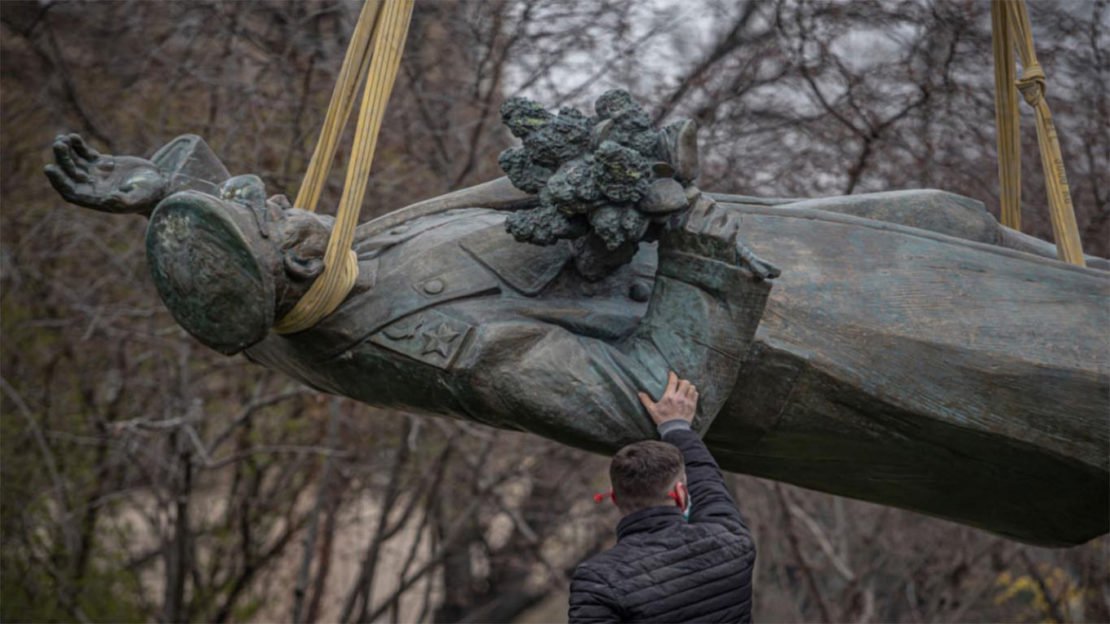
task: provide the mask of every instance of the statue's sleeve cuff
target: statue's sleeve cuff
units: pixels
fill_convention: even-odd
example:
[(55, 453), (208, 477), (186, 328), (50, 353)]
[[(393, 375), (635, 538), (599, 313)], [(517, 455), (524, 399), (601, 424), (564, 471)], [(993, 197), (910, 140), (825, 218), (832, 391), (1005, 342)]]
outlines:
[(167, 194), (183, 190), (194, 190), (216, 196), (219, 196), (219, 186), (231, 176), (221, 161), (201, 137), (187, 134), (177, 137), (158, 150), (151, 159), (167, 179), (169, 186)]
[(660, 249), (658, 274), (696, 286), (713, 293), (726, 293), (736, 286), (737, 280), (750, 281), (752, 276), (747, 271), (734, 265), (700, 255), (672, 249)]

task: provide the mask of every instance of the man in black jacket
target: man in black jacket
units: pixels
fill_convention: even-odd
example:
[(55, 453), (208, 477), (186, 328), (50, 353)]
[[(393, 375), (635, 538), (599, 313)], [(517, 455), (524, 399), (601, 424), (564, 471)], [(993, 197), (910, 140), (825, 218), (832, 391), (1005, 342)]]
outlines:
[(624, 515), (617, 528), (618, 542), (614, 547), (578, 565), (571, 583), (569, 622), (750, 622), (752, 578), (755, 555), (755, 545), (713, 457), (690, 426), (699, 397), (695, 386), (671, 373), (663, 397), (657, 403), (644, 393), (639, 396), (665, 442), (645, 441), (626, 446), (613, 457), (610, 470), (614, 501)]

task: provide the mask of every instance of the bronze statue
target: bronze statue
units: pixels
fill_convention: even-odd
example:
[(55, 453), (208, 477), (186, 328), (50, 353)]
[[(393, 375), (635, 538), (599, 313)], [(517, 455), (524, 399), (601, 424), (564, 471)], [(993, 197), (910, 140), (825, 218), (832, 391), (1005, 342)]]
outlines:
[(355, 244), (360, 272), (355, 289), (335, 312), (311, 330), (280, 336), (269, 331), (319, 275), (332, 219), (292, 208), (282, 196), (268, 198), (257, 176), (231, 176), (198, 136), (178, 137), (148, 160), (100, 155), (75, 135), (59, 137), (47, 175), (66, 200), (101, 211), (149, 215), (147, 249), (155, 284), (177, 321), (207, 346), (278, 369), (316, 388), (379, 406), (446, 415), (540, 435), (603, 453), (653, 434), (636, 396), (642, 388), (658, 396), (671, 369), (703, 391), (697, 427), (724, 468), (945, 517), (1039, 544), (1078, 544), (1109, 530), (1107, 320), (1110, 273), (1052, 261), (1052, 246), (1000, 227), (978, 202), (935, 190), (810, 200), (772, 200), (702, 193), (693, 183), (698, 171), (694, 129), (689, 121), (654, 131), (625, 93), (603, 95), (594, 118), (566, 110), (553, 115), (526, 101), (507, 102), (503, 118), (525, 144), (501, 156), (508, 177), (420, 203), (359, 226)]

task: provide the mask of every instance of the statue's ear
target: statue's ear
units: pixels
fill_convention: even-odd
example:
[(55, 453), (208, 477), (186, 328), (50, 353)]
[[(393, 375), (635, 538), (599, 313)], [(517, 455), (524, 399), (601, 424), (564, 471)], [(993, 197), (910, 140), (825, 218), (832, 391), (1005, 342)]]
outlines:
[(310, 280), (319, 276), (322, 272), (324, 268), (323, 257), (310, 257), (306, 258), (299, 255), (296, 249), (287, 249), (284, 254), (283, 261), (286, 272), (294, 279), (300, 281)]
[(308, 212), (293, 209), (281, 212), (280, 225), (282, 259), (287, 276), (296, 281), (310, 280), (320, 275), (324, 268), (324, 257), (330, 233), (329, 229), (319, 216)]

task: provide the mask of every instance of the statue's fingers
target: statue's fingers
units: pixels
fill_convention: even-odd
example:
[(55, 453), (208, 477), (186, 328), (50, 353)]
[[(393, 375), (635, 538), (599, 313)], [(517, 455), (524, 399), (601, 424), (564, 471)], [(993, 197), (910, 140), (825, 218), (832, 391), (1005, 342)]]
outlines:
[(78, 184), (57, 165), (46, 165), (44, 171), (52, 185), (67, 201), (86, 206), (93, 206), (97, 204), (97, 198), (90, 193), (87, 186)]
[(48, 165), (45, 171), (48, 178), (54, 187), (67, 201), (76, 202), (83, 202), (89, 198), (87, 193), (65, 172), (59, 167), (55, 165)]
[(729, 235), (734, 244), (743, 244), (740, 237), (741, 229), (741, 222), (737, 219), (730, 219), (725, 229), (725, 230)]
[(78, 166), (74, 160), (73, 154), (70, 147), (63, 138), (59, 138), (53, 145), (53, 149), (56, 162), (68, 176), (80, 182), (84, 182), (89, 180), (88, 173)]
[(75, 133), (68, 134), (70, 144), (78, 156), (88, 161), (95, 160), (101, 156), (97, 151), (89, 146), (79, 134)]
[(766, 268), (757, 261), (749, 260), (745, 263), (751, 271), (757, 281), (764, 281), (767, 277), (767, 273)]
[(740, 237), (739, 231), (739, 227), (733, 225), (729, 237), (729, 243), (738, 260), (742, 262), (746, 259), (746, 253), (747, 249)]
[(775, 279), (781, 274), (781, 270), (774, 265), (756, 256), (748, 250), (746, 250), (746, 263), (751, 267), (754, 274), (761, 280)]
[(61, 194), (67, 197), (74, 192), (74, 186), (72, 181), (57, 165), (49, 164), (44, 167), (44, 172), (55, 189)]

